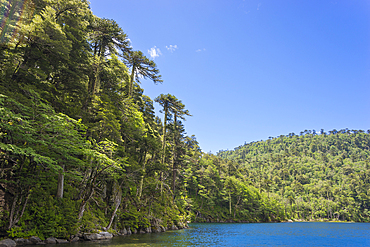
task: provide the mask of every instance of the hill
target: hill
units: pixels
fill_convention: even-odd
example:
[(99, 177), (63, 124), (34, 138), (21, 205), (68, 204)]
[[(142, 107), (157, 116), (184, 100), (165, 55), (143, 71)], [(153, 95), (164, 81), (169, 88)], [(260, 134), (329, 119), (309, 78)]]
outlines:
[(238, 147), (231, 151), (220, 151), (217, 156), (236, 162), (245, 169), (245, 178), (262, 191), (277, 195), (283, 204), (288, 217), (306, 219), (348, 220), (364, 222), (369, 222), (370, 178), (370, 149), (370, 131), (342, 129), (338, 131), (334, 130), (325, 133), (323, 129), (319, 134), (314, 131), (305, 130), (298, 135), (292, 133), (263, 141), (249, 143)]

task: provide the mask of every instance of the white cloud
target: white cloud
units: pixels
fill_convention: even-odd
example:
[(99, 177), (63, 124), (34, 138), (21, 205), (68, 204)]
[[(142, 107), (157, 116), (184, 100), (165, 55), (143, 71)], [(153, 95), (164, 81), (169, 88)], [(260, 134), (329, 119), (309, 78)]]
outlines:
[(196, 52), (200, 52), (205, 51), (207, 50), (204, 48), (202, 49), (197, 49)]
[(155, 46), (153, 47), (149, 50), (148, 51), (148, 52), (152, 59), (156, 59), (155, 58), (160, 56), (161, 55), (163, 54), (161, 53), (160, 49)]
[(177, 49), (178, 49), (177, 45), (168, 45), (170, 46), (166, 46), (167, 50), (169, 50), (171, 53)]
[(259, 9), (262, 4), (263, 3), (259, 3), (257, 9), (258, 11)]

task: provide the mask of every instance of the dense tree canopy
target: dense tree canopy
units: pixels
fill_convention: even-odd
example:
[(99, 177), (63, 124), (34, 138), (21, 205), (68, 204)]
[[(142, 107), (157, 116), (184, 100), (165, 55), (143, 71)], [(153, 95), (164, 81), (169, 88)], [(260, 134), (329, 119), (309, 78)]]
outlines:
[(69, 238), (77, 233), (108, 229), (116, 233), (126, 229), (139, 230), (162, 227), (182, 226), (188, 221), (240, 221), (257, 222), (280, 221), (289, 217), (311, 219), (321, 218), (362, 221), (369, 221), (369, 135), (361, 131), (344, 130), (318, 134), (306, 131), (299, 136), (293, 134), (241, 146), (232, 151), (223, 151), (216, 155), (202, 153), (195, 136), (186, 136), (184, 120), (191, 116), (184, 103), (171, 94), (161, 94), (154, 100), (162, 106), (163, 120), (154, 113), (153, 100), (145, 94), (139, 83), (143, 78), (161, 84), (162, 78), (156, 64), (140, 51), (132, 51), (127, 34), (115, 21), (94, 16), (85, 0), (1, 1), (1, 9), (5, 12), (0, 43), (0, 234), (15, 237), (27, 237), (35, 235), (44, 238), (51, 236)]
[[(132, 51), (128, 36), (115, 21), (94, 16), (85, 0), (42, 1), (1, 1), (1, 8), (5, 14), (6, 21), (1, 32), (0, 69), (0, 163), (1, 167), (0, 178), (0, 227), (3, 233), (15, 237), (40, 236), (69, 237), (78, 232), (87, 232), (104, 228), (119, 232), (122, 228), (141, 229), (163, 226), (180, 225), (187, 221), (204, 219), (199, 215), (210, 208), (203, 203), (208, 193), (214, 194), (214, 199), (238, 209), (237, 214), (220, 216), (222, 220), (237, 218), (242, 209), (242, 202), (233, 203), (250, 190), (256, 203), (253, 207), (258, 208), (261, 202), (259, 195), (254, 188), (235, 180), (235, 174), (226, 174), (224, 170), (220, 170), (217, 192), (203, 178), (204, 164), (211, 164), (201, 151), (194, 136), (186, 136), (184, 121), (190, 114), (183, 103), (172, 94), (160, 95), (156, 100), (163, 107), (164, 121), (154, 114), (153, 100), (148, 97), (137, 82), (142, 79), (148, 79), (158, 84), (163, 80), (155, 63), (144, 56), (141, 51)], [(254, 221), (269, 220), (254, 213)], [(241, 189), (237, 196), (230, 190), (236, 186)], [(224, 180), (234, 182), (224, 184)]]
[(286, 136), (282, 135), (276, 138), (271, 138), (266, 141), (253, 142), (236, 148), (232, 151), (222, 151), (218, 153), (219, 157), (230, 159), (246, 168), (248, 177), (260, 191), (276, 193), (284, 204), (288, 215), (292, 217), (306, 219), (336, 219), (368, 222), (370, 218), (369, 211), (370, 188), (369, 179), (370, 172), (369, 168), (370, 140), (369, 131), (343, 129), (341, 130), (332, 130), (327, 133), (322, 130), (319, 135), (316, 131), (305, 130), (298, 135), (291, 133)]

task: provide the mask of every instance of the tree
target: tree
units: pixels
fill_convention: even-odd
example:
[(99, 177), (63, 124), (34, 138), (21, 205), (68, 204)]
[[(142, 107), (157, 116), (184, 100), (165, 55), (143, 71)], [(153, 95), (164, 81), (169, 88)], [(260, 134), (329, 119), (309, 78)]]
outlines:
[(94, 95), (99, 92), (101, 81), (100, 75), (102, 68), (103, 64), (107, 62), (109, 57), (116, 55), (124, 56), (131, 51), (130, 42), (127, 36), (118, 25), (114, 20), (102, 19), (96, 17), (92, 17), (91, 25), (90, 27), (91, 31), (89, 37), (91, 45), (93, 60), (91, 67), (89, 78), (88, 89), (88, 98), (85, 104), (85, 109), (92, 100)]
[[(161, 110), (161, 113), (164, 113), (164, 117), (162, 135), (162, 165), (165, 165), (166, 145), (166, 136), (167, 126), (167, 122), (171, 116), (170, 115), (169, 109), (173, 103), (177, 100), (176, 97), (173, 96), (169, 94), (165, 95), (161, 94), (161, 95), (156, 98), (155, 97), (155, 102), (159, 103), (163, 108), (163, 110)], [(162, 171), (160, 176), (161, 184), (161, 192), (162, 194), (162, 189), (163, 183), (162, 179), (163, 175)]]
[[(162, 163), (164, 166), (165, 162), (166, 148), (166, 140), (167, 124), (168, 120), (172, 119), (172, 116), (174, 119), (173, 121), (174, 125), (174, 143), (176, 138), (175, 137), (177, 129), (178, 121), (177, 123), (177, 118), (184, 119), (184, 115), (186, 115), (190, 116), (189, 112), (185, 109), (185, 107), (180, 100), (179, 100), (174, 96), (170, 94), (166, 95), (162, 94), (156, 98), (155, 101), (160, 104), (163, 108), (162, 113), (164, 113), (163, 129), (162, 136), (163, 134), (162, 143)], [(173, 167), (173, 172), (172, 189), (174, 193), (175, 184), (176, 168), (174, 164), (174, 158), (172, 159)], [(175, 142), (174, 144), (174, 149), (176, 145), (177, 144)]]
[(180, 155), (179, 151), (178, 153), (181, 132), (185, 132), (183, 131), (185, 130), (179, 131), (182, 124), (181, 121), (178, 121), (178, 118), (184, 120), (185, 120), (185, 115), (187, 116), (191, 116), (187, 109), (186, 111), (185, 109), (185, 105), (179, 100), (174, 102), (174, 104), (170, 107), (170, 111), (171, 111), (174, 117), (173, 122), (174, 127), (173, 134), (173, 140), (172, 161), (172, 184), (173, 198), (175, 198), (175, 186), (176, 180), (177, 174), (176, 176), (177, 170), (178, 160)]
[[(0, 135), (2, 138), (0, 145), (1, 161), (1, 165), (5, 172), (0, 179), (4, 181), (13, 196), (12, 206), (10, 210), (9, 221), (9, 229), (13, 227), (21, 218), (27, 205), (28, 199), (37, 183), (37, 178), (40, 172), (48, 172), (50, 177), (58, 174), (59, 181), (56, 195), (61, 198), (63, 197), (63, 191), (64, 169), (69, 163), (80, 168), (85, 164), (81, 158), (85, 147), (82, 135), (84, 131), (84, 127), (80, 121), (76, 121), (61, 113), (55, 113), (51, 107), (42, 103), (38, 95), (30, 90), (31, 98), (28, 103), (32, 103), (32, 107), (27, 106), (19, 103), (9, 97), (1, 95), (0, 102), (0, 109), (2, 118), (0, 120)], [(72, 168), (70, 164), (68, 168)]]
[(132, 96), (134, 80), (140, 83), (140, 77), (147, 79), (147, 78), (151, 80), (156, 84), (158, 83), (162, 83), (163, 81), (154, 61), (149, 59), (143, 55), (144, 54), (140, 51), (133, 51), (129, 53), (124, 53), (123, 56), (126, 61), (127, 64), (131, 67), (131, 71), (130, 80), (128, 86), (128, 96), (130, 97)]
[[(142, 78), (153, 80), (155, 84), (162, 82), (156, 64), (138, 51), (132, 52), (127, 36), (113, 20), (99, 18), (93, 15), (86, 0), (0, 1), (4, 16), (0, 40), (0, 92), (6, 96), (0, 96), (0, 208), (0, 231), (9, 230), (14, 237), (28, 237), (37, 234), (40, 238), (55, 237), (68, 238), (78, 230), (86, 232), (95, 230), (98, 225), (114, 228), (131, 224), (123, 215), (133, 213), (140, 216), (134, 228), (146, 228), (156, 222), (161, 222), (165, 226), (182, 219), (183, 213), (179, 203), (172, 203), (171, 197), (176, 188), (178, 195), (187, 195), (181, 184), (173, 182), (178, 178), (182, 179), (183, 174), (177, 171), (177, 167), (186, 162), (186, 168), (190, 168), (198, 162), (201, 152), (195, 138), (186, 139), (182, 120), (188, 113), (180, 103), (166, 110), (165, 127), (154, 113), (153, 101), (144, 94), (138, 83)], [(159, 198), (158, 187), (162, 181), (168, 189)], [(164, 173), (169, 178), (158, 181), (158, 174)], [(169, 172), (172, 158), (172, 177)], [(190, 197), (186, 205), (192, 206)]]

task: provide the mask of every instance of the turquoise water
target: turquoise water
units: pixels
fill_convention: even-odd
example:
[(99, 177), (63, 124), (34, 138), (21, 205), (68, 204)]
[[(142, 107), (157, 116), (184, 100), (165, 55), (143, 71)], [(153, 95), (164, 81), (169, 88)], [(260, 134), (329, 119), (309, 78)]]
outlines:
[(210, 223), (190, 224), (190, 228), (181, 230), (169, 231), (163, 233), (141, 234), (137, 234), (126, 236), (116, 237), (108, 241), (74, 243), (72, 246), (85, 247), (89, 246), (94, 247), (116, 247), (121, 246), (125, 247), (132, 246), (301, 246), (370, 246), (370, 223), (329, 223), (302, 222), (298, 223), (256, 223), (252, 224), (232, 223)]

